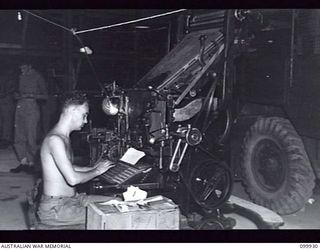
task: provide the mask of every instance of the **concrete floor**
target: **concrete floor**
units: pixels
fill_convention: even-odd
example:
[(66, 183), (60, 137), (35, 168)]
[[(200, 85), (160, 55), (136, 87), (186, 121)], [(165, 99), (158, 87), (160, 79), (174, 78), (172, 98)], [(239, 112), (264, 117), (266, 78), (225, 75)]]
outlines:
[(33, 186), (34, 181), (32, 176), (25, 173), (10, 173), (9, 170), (14, 167), (18, 166), (18, 162), (12, 149), (11, 148), (6, 150), (0, 150), (0, 230), (24, 230), (28, 229), (26, 220), (25, 211), (26, 194), (27, 190)]
[[(28, 230), (26, 216), (26, 192), (32, 188), (34, 181), (34, 177), (25, 173), (14, 174), (9, 172), (10, 169), (18, 165), (15, 155), (12, 149), (11, 148), (4, 150), (0, 150), (0, 230)], [(320, 229), (320, 220), (314, 218), (319, 218), (320, 204), (320, 193), (318, 188), (312, 198), (315, 201), (309, 203), (300, 211), (292, 215), (282, 216), (285, 223), (280, 229)], [(236, 219), (237, 223), (234, 229), (255, 229), (257, 228), (254, 223), (247, 219), (236, 214), (228, 214), (227, 217), (232, 217)], [(244, 192), (240, 183), (236, 183), (234, 189), (234, 195), (244, 199), (248, 199), (247, 195)]]
[[(320, 220), (318, 220), (320, 208), (320, 196), (319, 187), (316, 187), (313, 196), (310, 198), (308, 203), (299, 211), (295, 213), (290, 215), (286, 215), (282, 216), (283, 222), (284, 220), (284, 225), (279, 228), (282, 229), (320, 229)], [(237, 220), (237, 224), (234, 229), (253, 229), (258, 228), (252, 222), (243, 217), (239, 216), (235, 214), (230, 215)], [(233, 195), (241, 198), (249, 201), (249, 198), (242, 187), (241, 183), (235, 183), (233, 191)]]

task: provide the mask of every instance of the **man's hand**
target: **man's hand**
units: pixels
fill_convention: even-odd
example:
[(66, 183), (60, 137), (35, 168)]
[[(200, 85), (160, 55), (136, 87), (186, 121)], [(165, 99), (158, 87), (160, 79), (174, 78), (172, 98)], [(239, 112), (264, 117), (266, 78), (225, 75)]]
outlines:
[(95, 168), (99, 175), (103, 174), (105, 172), (111, 168), (115, 166), (115, 163), (112, 162), (108, 160), (102, 160), (104, 161), (100, 161), (95, 164)]

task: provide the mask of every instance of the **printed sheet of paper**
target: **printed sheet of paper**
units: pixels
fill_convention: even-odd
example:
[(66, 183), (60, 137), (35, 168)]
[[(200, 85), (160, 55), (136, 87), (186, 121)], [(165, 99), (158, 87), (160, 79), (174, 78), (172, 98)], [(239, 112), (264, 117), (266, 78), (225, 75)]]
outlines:
[(126, 162), (126, 163), (134, 165), (144, 156), (145, 156), (145, 153), (141, 151), (137, 150), (133, 148), (129, 148), (121, 158), (120, 161)]

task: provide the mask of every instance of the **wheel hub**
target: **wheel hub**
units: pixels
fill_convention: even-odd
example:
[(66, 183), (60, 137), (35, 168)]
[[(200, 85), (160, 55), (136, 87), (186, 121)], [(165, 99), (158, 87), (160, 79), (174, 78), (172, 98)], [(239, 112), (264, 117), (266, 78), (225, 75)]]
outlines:
[(260, 184), (264, 188), (269, 191), (273, 191), (274, 192), (278, 190), (283, 184), (285, 179), (286, 167), (286, 159), (284, 154), (282, 151), (280, 146), (270, 139), (263, 139), (257, 143), (254, 149), (253, 160), (253, 171), (255, 178)]

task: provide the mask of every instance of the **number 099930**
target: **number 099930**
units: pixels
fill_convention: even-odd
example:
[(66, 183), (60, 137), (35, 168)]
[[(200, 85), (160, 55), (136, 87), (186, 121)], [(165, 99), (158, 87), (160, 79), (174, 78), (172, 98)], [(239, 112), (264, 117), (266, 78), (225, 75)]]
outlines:
[(299, 244), (299, 247), (302, 248), (306, 249), (310, 249), (313, 248), (311, 249), (318, 248), (318, 244)]

